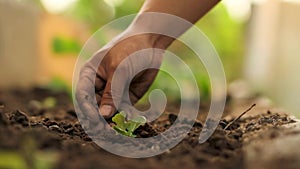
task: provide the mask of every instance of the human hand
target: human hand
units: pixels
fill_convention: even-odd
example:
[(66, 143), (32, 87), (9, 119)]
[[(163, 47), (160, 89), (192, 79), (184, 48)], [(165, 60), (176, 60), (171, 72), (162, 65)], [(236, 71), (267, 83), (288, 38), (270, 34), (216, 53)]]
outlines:
[[(80, 83), (78, 84), (77, 91), (81, 99), (90, 93), (84, 91), (92, 91), (87, 88), (94, 87), (94, 90), (99, 111), (99, 114), (106, 118), (110, 118), (115, 114), (117, 110), (126, 110), (131, 113), (129, 108), (139, 100), (146, 92), (154, 80), (157, 74), (162, 61), (162, 57), (165, 46), (157, 42), (157, 35), (151, 34), (142, 34), (138, 35), (132, 36), (126, 38), (120, 36), (109, 43), (97, 52), (82, 68), (80, 74)], [(92, 114), (92, 118), (96, 118), (96, 116)], [(91, 82), (94, 86), (90, 86)]]

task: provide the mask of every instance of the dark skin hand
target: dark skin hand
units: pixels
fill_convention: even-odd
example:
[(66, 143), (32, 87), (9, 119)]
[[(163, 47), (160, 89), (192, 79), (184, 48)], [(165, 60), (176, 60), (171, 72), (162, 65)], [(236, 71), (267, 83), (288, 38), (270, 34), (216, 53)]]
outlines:
[[(88, 113), (93, 104), (88, 104), (87, 102), (93, 103), (94, 101), (88, 96), (92, 96), (92, 91), (96, 96), (96, 100), (99, 108), (99, 114), (106, 118), (110, 118), (115, 114), (117, 110), (125, 110), (134, 104), (145, 94), (157, 75), (159, 66), (161, 65), (163, 52), (174, 40), (174, 37), (168, 37), (158, 34), (148, 34), (150, 33), (131, 36), (125, 36), (121, 35), (101, 49), (85, 64), (80, 73), (80, 81), (77, 86), (76, 97), (84, 112)], [(159, 12), (174, 15), (184, 19), (193, 24), (204, 15), (220, 1), (218, 0), (187, 0), (183, 1), (165, 0), (146, 0), (142, 8), (136, 18), (128, 29), (129, 35), (142, 30), (155, 30), (159, 29), (166, 30), (174, 30), (173, 20), (162, 20), (156, 17), (144, 17), (144, 14), (150, 12)], [(174, 35), (176, 39), (190, 27), (182, 27), (177, 30), (178, 33)], [(96, 119), (98, 115), (92, 114), (87, 115), (91, 120)], [(157, 69), (149, 69), (139, 72), (139, 68), (153, 67)], [(113, 83), (114, 75), (116, 78), (117, 83)], [(136, 53), (143, 50), (143, 53)], [(154, 49), (162, 49), (159, 51)], [(100, 60), (102, 60), (100, 65)]]
[[(123, 105), (117, 106), (120, 108), (125, 105), (129, 106), (136, 103), (144, 94), (148, 89), (154, 80), (158, 72), (158, 69), (148, 69), (141, 72), (135, 75), (128, 73), (133, 71), (138, 65), (142, 65), (155, 67), (159, 67), (161, 63), (162, 59), (162, 54), (153, 52), (150, 50), (146, 52), (146, 56), (141, 56), (136, 60), (129, 59), (124, 66), (119, 67), (121, 74), (118, 78), (118, 83), (116, 83), (117, 87), (112, 88), (112, 79), (114, 74), (116, 70), (120, 64), (124, 59), (138, 51), (145, 49), (158, 48), (155, 44), (151, 39), (151, 35), (136, 35), (123, 40), (114, 46), (105, 56), (97, 70), (97, 75), (95, 81), (95, 86), (97, 103), (100, 107), (100, 111), (103, 117), (108, 118), (112, 116), (116, 110), (116, 106), (113, 101)], [(129, 87), (129, 96), (130, 100), (123, 97), (124, 91), (125, 86), (129, 85), (126, 81), (128, 79), (132, 79)], [(116, 98), (113, 99), (112, 92), (115, 92)]]

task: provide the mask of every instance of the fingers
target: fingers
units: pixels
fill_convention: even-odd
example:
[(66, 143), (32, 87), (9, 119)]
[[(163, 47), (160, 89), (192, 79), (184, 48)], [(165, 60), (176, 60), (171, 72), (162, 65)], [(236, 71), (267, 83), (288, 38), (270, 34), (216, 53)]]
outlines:
[(105, 87), (104, 91), (102, 95), (100, 108), (99, 110), (101, 115), (105, 118), (109, 118), (114, 114), (116, 110), (115, 106), (113, 102), (112, 93), (111, 85), (111, 81), (108, 81)]
[(128, 81), (127, 71), (121, 68), (110, 74), (101, 98), (100, 113), (104, 118), (109, 118), (113, 116), (117, 110), (122, 99), (123, 98), (125, 97), (126, 93), (124, 93), (124, 89), (126, 89), (128, 85)]
[(98, 75), (97, 74), (95, 81), (95, 89), (97, 104), (98, 105), (100, 106), (103, 93), (103, 91), (105, 87), (105, 81)]
[[(157, 74), (161, 61), (161, 51), (157, 52), (152, 49), (148, 49), (132, 54), (131, 56), (124, 59), (119, 59), (119, 63), (110, 65), (112, 61), (109, 61), (99, 67), (108, 69), (98, 69), (99, 73), (96, 73), (100, 76), (96, 78), (95, 85), (97, 101), (98, 105), (100, 103), (99, 113), (105, 118), (109, 118), (113, 116), (118, 109), (120, 109), (120, 103), (126, 103), (126, 107), (130, 106), (133, 107), (132, 103), (135, 104), (146, 92), (151, 85), (155, 78)], [(130, 108), (128, 113), (133, 113)], [(105, 80), (104, 80), (100, 77), (105, 77)], [(129, 88), (129, 84), (132, 79), (132, 81)], [(160, 58), (152, 58), (158, 56)]]
[(157, 75), (158, 71), (157, 69), (147, 69), (149, 70), (145, 70), (141, 76), (137, 76), (137, 77), (133, 79), (132, 83), (130, 85), (130, 92), (129, 94), (131, 102), (134, 104), (141, 98), (144, 96), (144, 95), (148, 90), (155, 79), (156, 75)]
[(75, 101), (75, 105), (79, 108), (80, 112), (77, 112), (82, 116), (83, 116), (92, 121), (97, 121), (99, 117), (98, 113), (97, 112), (97, 106), (96, 101), (94, 98), (95, 94), (94, 89), (93, 75), (96, 73), (93, 70), (87, 67), (84, 67), (81, 71), (80, 73), (79, 80), (76, 87)]

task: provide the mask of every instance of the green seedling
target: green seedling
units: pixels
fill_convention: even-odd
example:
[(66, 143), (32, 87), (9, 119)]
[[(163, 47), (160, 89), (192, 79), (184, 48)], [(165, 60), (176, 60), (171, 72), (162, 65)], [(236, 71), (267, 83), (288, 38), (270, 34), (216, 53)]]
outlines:
[(127, 121), (126, 119), (126, 115), (122, 110), (121, 112), (115, 115), (112, 119), (112, 121), (117, 125), (113, 126), (114, 131), (115, 130), (119, 133), (126, 136), (132, 137), (136, 137), (137, 136), (133, 134), (136, 129), (140, 126), (145, 124), (146, 122), (146, 118), (143, 116), (139, 116), (135, 117), (130, 120)]

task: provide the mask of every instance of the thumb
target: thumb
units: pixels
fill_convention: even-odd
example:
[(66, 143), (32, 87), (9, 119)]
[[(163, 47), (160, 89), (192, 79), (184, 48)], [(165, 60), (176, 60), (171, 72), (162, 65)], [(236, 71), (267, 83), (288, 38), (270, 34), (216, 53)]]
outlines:
[(111, 80), (109, 80), (106, 84), (101, 100), (101, 103), (99, 111), (100, 111), (100, 116), (101, 114), (104, 118), (108, 118), (112, 117), (116, 110), (115, 106), (114, 105), (112, 97), (111, 84)]
[(110, 77), (106, 84), (101, 100), (100, 108), (99, 110), (101, 115), (105, 118), (109, 118), (113, 116), (116, 112), (118, 104), (122, 101), (121, 100), (123, 94), (124, 86), (126, 86), (122, 83), (118, 83), (121, 81), (119, 81), (113, 85), (112, 86), (112, 81)]

